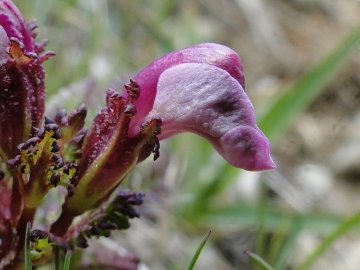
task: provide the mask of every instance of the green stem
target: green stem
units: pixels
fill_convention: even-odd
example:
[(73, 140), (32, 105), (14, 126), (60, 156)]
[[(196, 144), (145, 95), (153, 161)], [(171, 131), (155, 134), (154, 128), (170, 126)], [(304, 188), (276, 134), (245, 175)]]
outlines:
[(60, 270), (60, 250), (59, 246), (56, 246), (55, 249), (55, 270)]
[(72, 253), (69, 249), (66, 254), (65, 260), (63, 268), (63, 270), (69, 270), (70, 266), (71, 257)]
[(266, 186), (263, 181), (262, 183), (261, 181), (261, 186), (260, 197), (257, 204), (256, 213), (256, 224), (258, 227), (257, 234), (256, 245), (255, 249), (257, 254), (263, 254), (264, 252), (265, 240), (265, 214), (266, 216), (267, 201)]
[(267, 270), (274, 270), (268, 263), (259, 256), (256, 254), (250, 251), (245, 251), (244, 253), (249, 256), (251, 260), (261, 267), (262, 269)]
[(30, 236), (31, 226), (31, 222), (28, 222), (26, 226), (25, 241), (24, 245), (25, 253), (25, 270), (32, 270), (32, 265), (30, 245)]
[(320, 255), (330, 247), (332, 243), (340, 237), (344, 235), (346, 232), (360, 223), (360, 211), (356, 213), (353, 216), (346, 220), (341, 224), (329, 235), (324, 239), (321, 243), (309, 256), (305, 258), (305, 260), (293, 270), (304, 270), (309, 268), (320, 256)]
[(204, 239), (203, 239), (195, 253), (187, 269), (187, 270), (191, 270), (193, 269), (200, 254), (208, 239), (211, 233), (211, 231), (210, 230)]
[(69, 211), (64, 211), (64, 207), (63, 206), (63, 210), (59, 218), (53, 223), (51, 227), (50, 232), (57, 236), (63, 236), (66, 232), (67, 230), (70, 226), (72, 222), (76, 215), (73, 214), (68, 212)]

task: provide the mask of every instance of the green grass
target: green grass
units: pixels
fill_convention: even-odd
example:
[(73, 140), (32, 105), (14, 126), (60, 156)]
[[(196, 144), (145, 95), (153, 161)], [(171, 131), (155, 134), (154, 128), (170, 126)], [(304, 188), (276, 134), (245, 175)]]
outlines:
[(291, 86), (280, 94), (276, 100), (264, 115), (258, 120), (259, 126), (271, 141), (275, 142), (279, 136), (286, 128), (294, 117), (309, 106), (310, 103), (323, 91), (325, 86), (331, 82), (334, 76), (340, 69), (349, 56), (359, 46), (360, 36), (360, 27), (358, 27), (346, 38), (343, 41), (337, 48), (324, 59), (314, 67), (311, 68)]
[(25, 258), (25, 263), (24, 261), (25, 266), (25, 270), (32, 270), (31, 254), (30, 243), (31, 224), (30, 222), (29, 222), (26, 227), (25, 242), (24, 252)]
[(210, 237), (211, 232), (211, 230), (201, 242), (199, 246), (195, 252), (193, 257), (190, 262), (188, 268), (187, 266), (187, 270), (193, 270), (200, 254), (204, 247), (209, 237)]

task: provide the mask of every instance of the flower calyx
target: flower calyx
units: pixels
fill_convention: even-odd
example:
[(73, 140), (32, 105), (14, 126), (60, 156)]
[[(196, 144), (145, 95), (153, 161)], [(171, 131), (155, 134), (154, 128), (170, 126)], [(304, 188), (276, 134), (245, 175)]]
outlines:
[[(43, 128), (35, 128), (36, 132), (31, 138), (17, 146), (17, 154), (14, 158), (7, 161), (7, 164), (14, 179), (21, 182), (24, 187), (25, 208), (35, 208), (39, 205), (40, 201), (52, 187), (63, 186), (67, 188), (69, 197), (74, 194), (77, 177), (78, 166), (76, 160), (81, 156), (80, 149), (86, 132), (83, 128), (86, 112), (86, 108), (82, 105), (68, 116), (61, 110), (54, 120), (45, 116), (45, 124)], [(63, 116), (60, 119), (59, 115)]]
[(40, 126), (44, 112), (45, 93), (44, 82), (45, 73), (41, 64), (55, 53), (49, 52), (39, 55), (33, 52), (25, 52), (25, 45), (15, 37), (9, 37), (9, 46), (6, 51), (9, 57), (4, 59), (0, 59), (0, 96), (1, 100), (0, 119), (4, 126), (11, 126), (14, 128), (5, 128), (0, 130), (0, 154), (5, 161), (16, 153), (16, 145), (27, 139), (30, 134), (34, 135), (35, 129)]
[(111, 232), (115, 230), (123, 230), (130, 227), (129, 219), (141, 217), (135, 208), (135, 206), (140, 206), (143, 202), (144, 193), (140, 192), (132, 192), (128, 190), (121, 190), (111, 202), (107, 204), (107, 206), (101, 208), (88, 216), (80, 223), (81, 225), (76, 226), (63, 237), (66, 239), (70, 239), (69, 242), (74, 243), (75, 246), (82, 248), (88, 247), (87, 239), (94, 237), (98, 237), (102, 236), (109, 237)]
[[(160, 145), (157, 137), (161, 132), (161, 118), (157, 117), (151, 119), (141, 124), (138, 134), (132, 136), (128, 133), (131, 120), (136, 113), (136, 108), (134, 104), (138, 98), (140, 93), (140, 88), (136, 82), (131, 80), (129, 84), (124, 87), (128, 94), (126, 99), (110, 88), (107, 92), (107, 106), (99, 112), (95, 119), (91, 128), (86, 136), (81, 150), (82, 156), (78, 163), (79, 167), (78, 178), (79, 179), (74, 196), (67, 198), (63, 207), (63, 211), (64, 215), (79, 215), (88, 210), (95, 208), (108, 199), (111, 194), (134, 166), (145, 159), (152, 153), (154, 153), (154, 159), (158, 159)], [(86, 204), (81, 203), (86, 200)]]

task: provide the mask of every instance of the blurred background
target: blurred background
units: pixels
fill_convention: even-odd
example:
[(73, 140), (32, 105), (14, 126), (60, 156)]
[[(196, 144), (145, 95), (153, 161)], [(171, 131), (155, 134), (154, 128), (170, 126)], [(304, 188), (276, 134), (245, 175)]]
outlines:
[[(98, 261), (96, 251), (105, 247), (114, 260), (123, 259), (123, 268), (110, 267), (107, 269), (133, 269), (139, 259), (138, 269), (185, 269), (196, 249), (209, 230), (213, 231), (194, 269), (264, 269), (254, 263), (243, 251), (249, 250), (259, 255), (275, 269), (359, 269), (360, 256), (360, 77), (358, 72), (360, 65), (360, 2), (356, 0), (182, 0), (60, 0), (13, 0), (28, 21), (34, 18), (38, 21), (38, 40), (49, 39), (48, 49), (58, 54), (45, 63), (47, 96), (47, 114), (53, 116), (60, 107), (71, 111), (84, 102), (89, 109), (88, 124), (105, 103), (105, 91), (110, 86), (122, 92), (122, 85), (153, 60), (168, 52), (202, 42), (221, 43), (235, 50), (241, 57), (245, 71), (246, 91), (255, 106), (259, 126), (272, 141), (272, 155), (278, 166), (277, 170), (261, 173), (250, 173), (233, 168), (225, 163), (206, 141), (192, 134), (182, 134), (161, 143), (160, 159), (154, 162), (150, 158), (135, 169), (121, 187), (146, 191), (145, 203), (140, 207), (141, 219), (132, 220), (130, 230), (112, 234), (112, 238), (95, 241), (84, 255), (78, 254), (72, 261), (87, 264)], [(92, 269), (105, 269), (104, 265)]]

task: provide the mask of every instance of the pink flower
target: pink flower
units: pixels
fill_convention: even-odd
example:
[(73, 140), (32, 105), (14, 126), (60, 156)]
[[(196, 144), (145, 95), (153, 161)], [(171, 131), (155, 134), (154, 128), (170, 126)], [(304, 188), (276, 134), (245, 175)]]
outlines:
[(239, 56), (232, 50), (222, 45), (207, 43), (189, 47), (185, 49), (170, 53), (156, 60), (140, 72), (135, 78), (141, 89), (141, 95), (135, 104), (138, 110), (131, 123), (130, 132), (134, 134), (138, 131), (140, 123), (144, 120), (148, 120), (154, 117), (160, 117), (162, 121), (162, 132), (158, 139), (163, 139), (175, 134), (186, 131), (195, 133), (209, 140), (216, 150), (233, 166), (253, 171), (271, 169), (276, 167), (270, 157), (270, 143), (256, 125), (253, 106), (244, 90), (244, 81), (243, 70)]
[(76, 190), (72, 196), (66, 199), (60, 219), (53, 225), (52, 232), (62, 236), (65, 232), (63, 224), (72, 222), (73, 217), (94, 208), (107, 199), (133, 167), (154, 152), (154, 160), (159, 156), (159, 140), (181, 132), (193, 132), (207, 139), (214, 147), (231, 165), (248, 170), (264, 170), (276, 167), (270, 156), (270, 143), (256, 125), (253, 106), (244, 90), (244, 81), (242, 65), (237, 54), (225, 46), (214, 44), (200, 44), (165, 55), (144, 68), (126, 88), (122, 97), (110, 88), (107, 94), (107, 105), (96, 117), (82, 147), (82, 156), (78, 164), (79, 169), (77, 175)]

